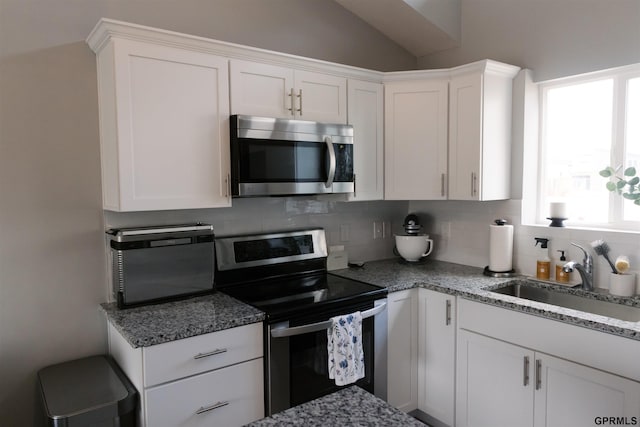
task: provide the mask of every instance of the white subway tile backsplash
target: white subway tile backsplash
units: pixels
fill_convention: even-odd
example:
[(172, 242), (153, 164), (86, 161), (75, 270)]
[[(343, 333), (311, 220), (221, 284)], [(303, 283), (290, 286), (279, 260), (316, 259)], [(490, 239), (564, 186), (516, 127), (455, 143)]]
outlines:
[[(234, 199), (232, 208), (120, 213), (105, 211), (105, 223), (108, 227), (129, 227), (197, 222), (213, 224), (216, 235), (226, 235), (256, 233), (311, 227), (321, 227), (325, 229), (328, 245), (344, 245), (351, 259), (355, 258), (365, 261), (393, 257), (394, 236), (373, 240), (372, 225), (373, 221), (387, 221), (401, 229), (401, 224), (408, 211), (408, 202), (387, 202), (383, 201), (361, 202), (346, 202), (339, 196), (311, 196), (307, 197), (278, 198), (280, 197)], [(349, 228), (349, 238), (346, 242), (341, 240), (340, 225), (347, 224)]]
[[(394, 235), (405, 233), (402, 224), (407, 213), (417, 213), (426, 232), (434, 241), (434, 251), (429, 257), (444, 261), (481, 267), (488, 265), (489, 227), (496, 218), (504, 218), (514, 225), (514, 248), (513, 265), (518, 273), (534, 276), (537, 256), (534, 237), (546, 237), (550, 239), (549, 255), (554, 263), (559, 262), (559, 249), (566, 250), (567, 259), (582, 261), (582, 252), (569, 244), (573, 241), (589, 250), (594, 257), (596, 286), (608, 288), (609, 266), (603, 258), (596, 256), (591, 247), (591, 241), (602, 239), (609, 243), (612, 258), (622, 255), (628, 255), (632, 271), (640, 271), (640, 240), (636, 234), (603, 230), (588, 230), (521, 225), (521, 200), (483, 202), (447, 201), (390, 201), (346, 202), (341, 196), (317, 196), (310, 197), (234, 199), (232, 208), (171, 211), (123, 213), (105, 212), (105, 224), (109, 227), (116, 227), (170, 224), (199, 221), (213, 224), (217, 235), (239, 234), (309, 227), (324, 227), (329, 245), (344, 245), (351, 259), (366, 261), (393, 257)], [(373, 239), (373, 221), (387, 222), (392, 225), (389, 237)], [(348, 241), (342, 241), (341, 225), (349, 225)], [(580, 279), (575, 272), (572, 280), (576, 282)]]

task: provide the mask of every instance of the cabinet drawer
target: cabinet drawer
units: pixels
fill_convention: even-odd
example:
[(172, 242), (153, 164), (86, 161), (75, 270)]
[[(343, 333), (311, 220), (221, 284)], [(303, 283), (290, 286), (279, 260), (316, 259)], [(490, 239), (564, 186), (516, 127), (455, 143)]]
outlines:
[(166, 343), (144, 348), (143, 355), (144, 386), (148, 387), (166, 382), (235, 364), (244, 361), (263, 356), (262, 323), (255, 323), (244, 326)]
[(234, 426), (240, 426), (264, 417), (263, 380), (263, 359), (261, 358), (189, 378), (158, 386), (145, 391), (147, 426), (159, 427)]

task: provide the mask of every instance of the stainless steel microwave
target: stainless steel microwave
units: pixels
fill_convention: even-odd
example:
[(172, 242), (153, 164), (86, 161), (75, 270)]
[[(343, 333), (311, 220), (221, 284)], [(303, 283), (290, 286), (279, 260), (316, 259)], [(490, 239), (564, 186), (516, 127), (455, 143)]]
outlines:
[(230, 122), (231, 136), (230, 140), (232, 196), (237, 197), (268, 196), (337, 193), (350, 193), (355, 191), (355, 178), (353, 168), (353, 129), (352, 125), (331, 124), (308, 121), (270, 118), (240, 115), (232, 115)]

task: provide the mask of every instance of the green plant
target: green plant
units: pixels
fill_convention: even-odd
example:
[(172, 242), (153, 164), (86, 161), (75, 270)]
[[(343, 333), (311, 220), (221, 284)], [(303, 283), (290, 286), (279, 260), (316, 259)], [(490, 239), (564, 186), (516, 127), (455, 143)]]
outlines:
[(611, 167), (607, 167), (599, 172), (602, 177), (610, 179), (606, 186), (607, 189), (612, 192), (616, 192), (627, 200), (632, 200), (635, 205), (640, 205), (640, 177), (638, 177), (635, 167), (628, 167), (623, 172), (623, 176), (616, 175), (622, 167), (620, 166), (615, 169)]

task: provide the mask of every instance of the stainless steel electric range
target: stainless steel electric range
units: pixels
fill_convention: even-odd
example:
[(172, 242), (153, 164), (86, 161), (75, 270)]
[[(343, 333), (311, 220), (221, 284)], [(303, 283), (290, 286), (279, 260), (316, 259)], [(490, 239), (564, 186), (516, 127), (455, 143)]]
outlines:
[(365, 376), (355, 384), (386, 399), (386, 289), (373, 285), (333, 275), (326, 271), (327, 246), (323, 228), (254, 235), (233, 236), (216, 238), (216, 288), (265, 312), (265, 408), (269, 415), (340, 389), (328, 375), (327, 352), (327, 329), (333, 316), (360, 311), (363, 316), (362, 339), (365, 358)]

